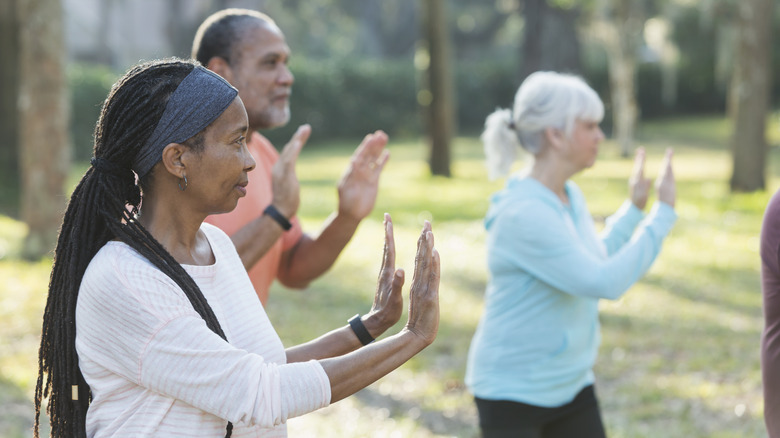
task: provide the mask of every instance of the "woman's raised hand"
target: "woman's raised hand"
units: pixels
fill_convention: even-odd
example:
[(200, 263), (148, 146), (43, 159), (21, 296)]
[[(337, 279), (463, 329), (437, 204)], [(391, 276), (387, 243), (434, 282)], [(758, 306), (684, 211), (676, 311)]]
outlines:
[(434, 246), (434, 238), (429, 221), (425, 221), (422, 232), (418, 240), (414, 274), (410, 292), (410, 302), (406, 329), (416, 334), (426, 345), (430, 345), (434, 340), (437, 334), (439, 321), (439, 297), (438, 292), (440, 277), (440, 262), (439, 255)]
[(672, 166), (673, 150), (674, 149), (668, 148), (666, 152), (660, 172), (655, 184), (658, 195), (658, 200), (674, 207), (676, 199), (676, 184)]
[(648, 198), (651, 185), (650, 179), (644, 177), (644, 172), (646, 152), (643, 147), (636, 148), (633, 172), (629, 180), (629, 193), (631, 201), (639, 210), (643, 210), (645, 208)]
[[(439, 256), (434, 246), (430, 223), (426, 221), (418, 242), (414, 273), (410, 293), (410, 300), (407, 323), (399, 333), (356, 350), (354, 335), (349, 335), (351, 348), (348, 353), (340, 356), (328, 355), (298, 355), (298, 359), (318, 357), (323, 368), (328, 376), (331, 386), (331, 403), (357, 392), (398, 367), (432, 343), (438, 331), (439, 315), (438, 293), (440, 269)], [(404, 278), (403, 271), (394, 269), (395, 253), (392, 222), (386, 213), (384, 255), (373, 308), (373, 316), (384, 313), (396, 321), (400, 318), (402, 304), (401, 291)], [(328, 343), (328, 335), (312, 342)], [(375, 336), (368, 325), (373, 318), (364, 320), (367, 329)], [(343, 328), (336, 331), (336, 336), (347, 331)], [(288, 349), (288, 360), (292, 349)]]
[(370, 322), (366, 326), (372, 336), (376, 338), (396, 323), (400, 319), (403, 309), (402, 287), (405, 279), (403, 269), (395, 270), (395, 250), (392, 219), (386, 212), (384, 216), (385, 236), (382, 263), (380, 270), (373, 304), (368, 316)]

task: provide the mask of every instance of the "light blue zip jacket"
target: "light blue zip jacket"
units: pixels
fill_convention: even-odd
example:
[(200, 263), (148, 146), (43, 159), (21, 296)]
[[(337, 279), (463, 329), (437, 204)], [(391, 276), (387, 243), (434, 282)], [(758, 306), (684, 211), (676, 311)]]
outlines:
[(592, 370), (600, 342), (598, 303), (599, 298), (617, 299), (631, 287), (651, 266), (677, 217), (672, 207), (660, 202), (655, 204), (646, 218), (629, 200), (607, 219), (605, 229), (598, 235), (582, 194), (574, 182), (568, 181), (565, 186), (569, 199), (568, 207), (548, 188), (533, 178), (511, 177), (504, 189), (493, 196), (485, 221), (487, 232), (487, 257), (489, 277), (485, 298), (485, 310), (471, 344), (467, 363), (466, 384), (474, 395), (483, 399), (516, 401), (543, 407), (556, 407), (571, 402), (582, 389), (595, 381)]

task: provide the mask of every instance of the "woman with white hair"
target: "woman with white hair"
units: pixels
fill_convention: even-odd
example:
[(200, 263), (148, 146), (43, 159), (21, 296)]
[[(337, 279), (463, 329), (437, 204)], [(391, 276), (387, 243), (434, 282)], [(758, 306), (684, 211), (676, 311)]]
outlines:
[(489, 279), (485, 296), (485, 309), (470, 348), (465, 381), (475, 397), (483, 437), (605, 437), (594, 388), (593, 368), (600, 340), (598, 302), (600, 298), (618, 299), (647, 271), (660, 251), (662, 242), (675, 221), (675, 182), (671, 165), (672, 151), (668, 150), (656, 184), (658, 201), (646, 217), (643, 213), (651, 185), (644, 175), (645, 150), (637, 149), (633, 174), (629, 181), (629, 199), (606, 222), (604, 230), (598, 235), (580, 189), (570, 178), (593, 165), (604, 135), (599, 126), (605, 110), (599, 96), (580, 77), (550, 72), (538, 72), (529, 76), (518, 89), (512, 110), (501, 109), (488, 116), (482, 137), (491, 179), (508, 174), (519, 145), (534, 158), (528, 170), (509, 177), (505, 188), (493, 196), (486, 218)]

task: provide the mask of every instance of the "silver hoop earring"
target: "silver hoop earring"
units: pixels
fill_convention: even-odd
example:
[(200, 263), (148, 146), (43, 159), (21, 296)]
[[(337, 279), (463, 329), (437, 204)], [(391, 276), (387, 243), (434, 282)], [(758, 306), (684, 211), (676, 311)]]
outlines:
[(178, 183), (178, 186), (181, 191), (185, 191), (188, 185), (188, 181), (186, 175), (183, 176), (184, 186), (182, 186), (181, 177)]

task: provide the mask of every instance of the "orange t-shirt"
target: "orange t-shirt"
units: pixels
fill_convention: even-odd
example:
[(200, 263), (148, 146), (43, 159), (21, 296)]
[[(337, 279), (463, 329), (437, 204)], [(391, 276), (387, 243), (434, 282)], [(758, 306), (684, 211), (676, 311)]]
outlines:
[[(262, 215), (263, 210), (272, 202), (273, 197), (271, 181), (271, 169), (280, 156), (270, 142), (264, 136), (254, 131), (246, 145), (256, 162), (256, 167), (249, 175), (249, 183), (247, 187), (247, 195), (239, 200), (235, 209), (227, 213), (209, 216), (205, 221), (218, 227), (231, 236), (245, 225)], [(303, 233), (297, 218), (293, 217), (290, 221), (292, 225), (291, 229), (283, 233), (281, 238), (277, 240), (269, 250), (248, 272), (255, 290), (263, 305), (267, 302), (270, 286), (277, 274), (280, 263), (282, 253), (292, 248), (299, 240)]]

